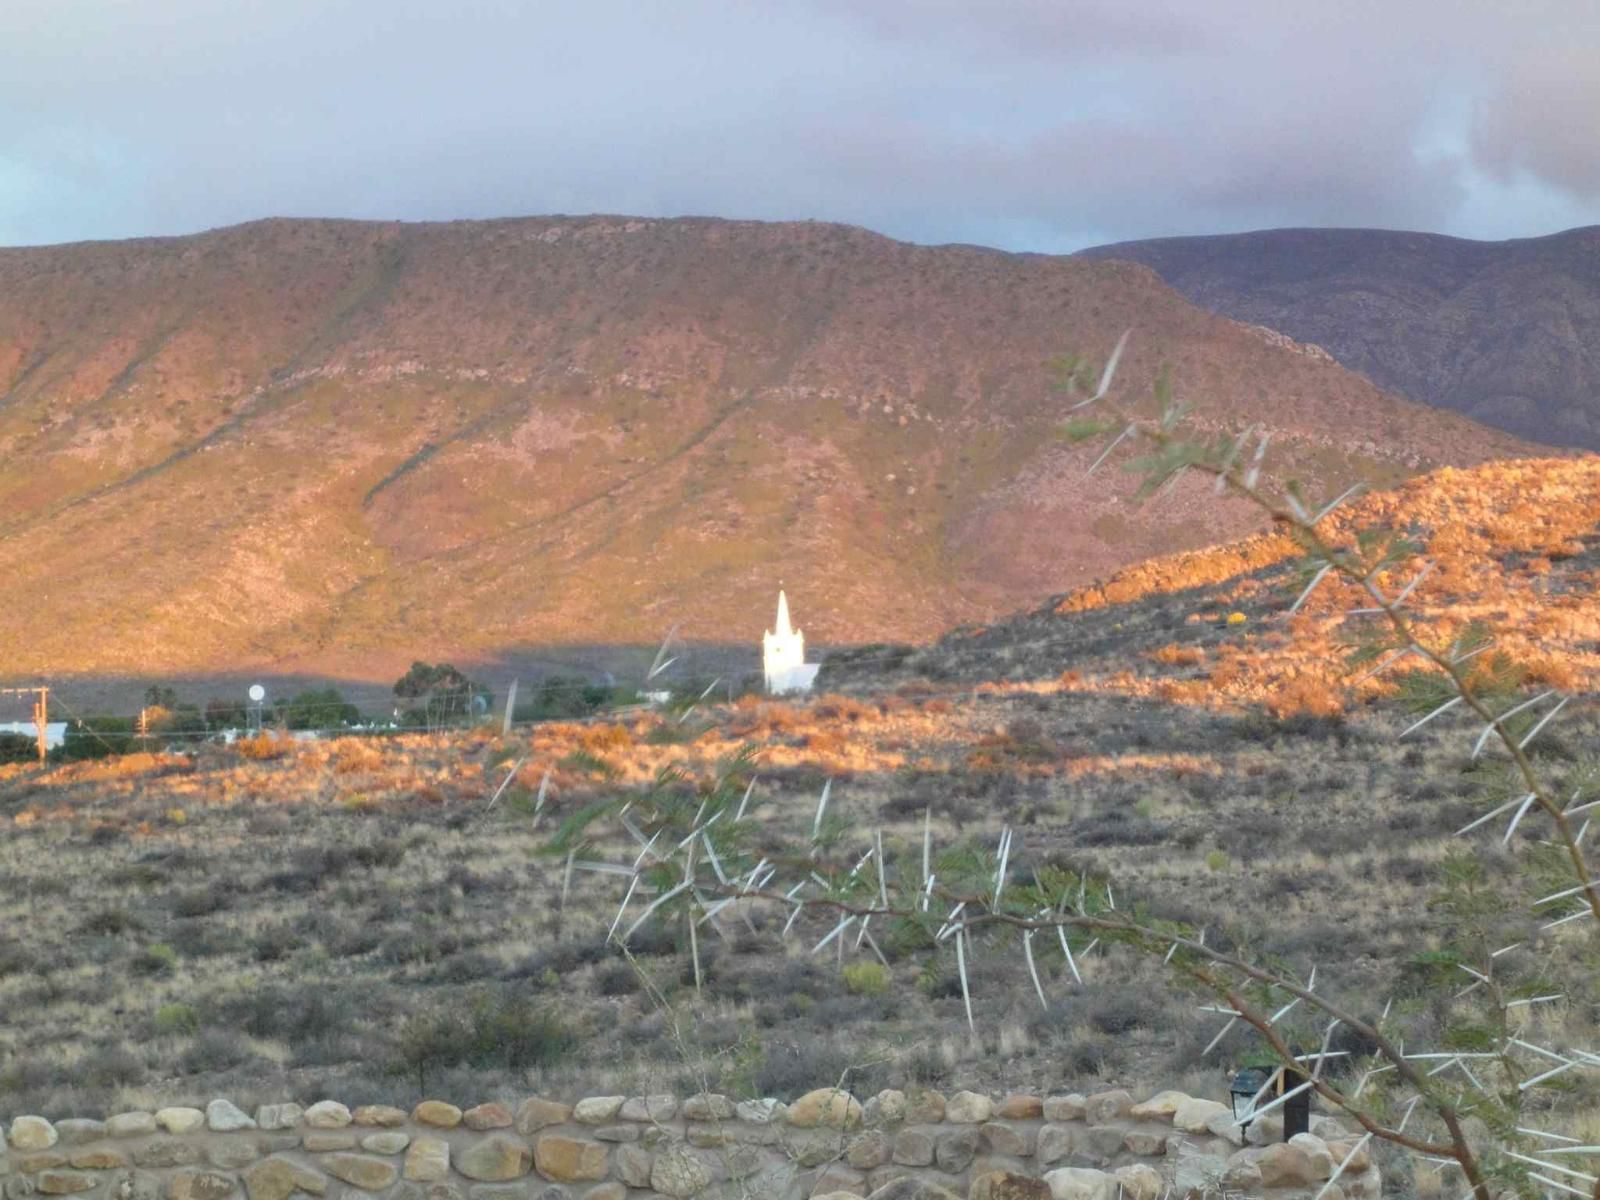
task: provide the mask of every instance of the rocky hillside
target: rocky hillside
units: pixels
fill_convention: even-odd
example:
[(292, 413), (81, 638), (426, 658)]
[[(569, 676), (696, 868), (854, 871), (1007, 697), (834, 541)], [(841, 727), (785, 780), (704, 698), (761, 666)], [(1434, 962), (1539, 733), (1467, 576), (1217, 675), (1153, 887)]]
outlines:
[(1109, 245), (1085, 252), (1085, 257), (1142, 262), (1195, 303), (1226, 316), (1267, 326), (1329, 350), (1339, 362), (1402, 396), (1453, 410), (1535, 441), (1600, 449), (1600, 226), (1543, 237), (1490, 243), (1415, 233), (1362, 230), (1287, 229), (1223, 236), (1169, 238)]
[(1281, 457), (1318, 487), (1399, 478), (1442, 463), (1468, 464), (1521, 451), (1515, 439), (1389, 396), (1317, 352), (1197, 309), (1139, 265), (953, 247), (921, 248), (840, 226), (589, 217), (422, 224), (274, 220), (183, 238), (0, 250), (0, 637), (9, 674), (200, 672), (259, 666), (389, 680), (412, 657), (491, 655), (515, 646), (656, 641), (676, 623), (688, 637), (754, 640), (781, 578), (813, 640), (923, 639), (958, 621), (991, 616), (1157, 553), (1204, 545), (1253, 527), (1252, 513), (1218, 507), (1201, 487), (1133, 508), (1124, 473), (1083, 476), (1094, 449), (1065, 447), (1046, 360), (1065, 350), (1103, 357), (1124, 328), (1135, 332), (1119, 383), (1142, 392), (1168, 363), (1188, 400), (1213, 423), (1256, 421), (1277, 432)]
[[(1387, 674), (1348, 669), (1347, 658), (1372, 619), (1353, 615), (1371, 604), (1360, 588), (1329, 578), (1292, 614), (1291, 602), (1304, 585), (1303, 553), (1293, 538), (1273, 530), (1234, 542), (1147, 560), (999, 622), (954, 631), (930, 646), (843, 651), (825, 664), (819, 686), (874, 689), (915, 679), (1050, 691), (1068, 689), (1234, 710), (1263, 706), (1278, 716), (1328, 716), (1392, 690)], [(1394, 594), (1428, 568), (1411, 592), (1408, 607), (1418, 630), (1442, 648), (1480, 622), (1493, 630), (1496, 645), (1535, 682), (1566, 691), (1594, 691), (1600, 684), (1600, 455), (1494, 462), (1469, 470), (1447, 468), (1338, 508), (1319, 528), (1337, 545), (1355, 546), (1363, 533), (1404, 529), (1417, 552), (1378, 578), (1379, 585)]]

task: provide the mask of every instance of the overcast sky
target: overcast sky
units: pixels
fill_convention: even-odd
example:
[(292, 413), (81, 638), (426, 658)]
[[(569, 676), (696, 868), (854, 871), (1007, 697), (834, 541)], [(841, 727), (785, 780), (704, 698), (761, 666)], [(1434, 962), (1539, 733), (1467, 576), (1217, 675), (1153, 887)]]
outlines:
[(1600, 220), (1600, 3), (1570, 0), (773, 0), (0, 0), (0, 245), (180, 233), (276, 214), (417, 219), (594, 212), (841, 220), (920, 242), (966, 241), (1054, 253), (1119, 239), (1297, 225), (1402, 227), (1489, 238), (1534, 235)]

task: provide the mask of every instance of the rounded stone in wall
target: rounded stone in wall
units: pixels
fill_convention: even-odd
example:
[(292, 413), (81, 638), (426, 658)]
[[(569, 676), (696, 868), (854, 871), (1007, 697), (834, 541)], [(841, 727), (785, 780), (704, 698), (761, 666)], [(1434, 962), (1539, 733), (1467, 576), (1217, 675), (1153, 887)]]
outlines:
[(538, 1136), (533, 1149), (533, 1164), (541, 1176), (555, 1181), (598, 1180), (605, 1178), (608, 1155), (605, 1144), (584, 1138), (548, 1133)]
[(993, 1171), (976, 1176), (972, 1181), (969, 1192), (969, 1200), (1052, 1200), (1051, 1188), (1041, 1180), (1027, 1175), (1006, 1171)]
[(187, 1142), (165, 1141), (157, 1140), (135, 1147), (132, 1152), (133, 1161), (138, 1166), (151, 1169), (161, 1169), (182, 1166), (196, 1165), (202, 1161), (203, 1152), (201, 1147)]
[(979, 1150), (981, 1138), (978, 1129), (972, 1126), (965, 1126), (939, 1134), (935, 1140), (935, 1162), (941, 1170), (954, 1174), (964, 1171), (971, 1165)]
[(513, 1114), (503, 1105), (495, 1102), (491, 1102), (478, 1105), (465, 1111), (462, 1115), (462, 1122), (466, 1128), (479, 1132), (497, 1129), (510, 1128), (514, 1122)]
[(161, 1200), (161, 1186), (155, 1177), (141, 1172), (127, 1172), (115, 1180), (108, 1192), (109, 1200)]
[(870, 1193), (867, 1200), (963, 1200), (959, 1193), (931, 1180), (913, 1177), (905, 1177), (886, 1184)]
[(635, 1144), (618, 1145), (614, 1153), (617, 1175), (622, 1182), (630, 1187), (641, 1188), (648, 1187), (653, 1163), (653, 1156), (649, 1151)]
[(12, 1122), (9, 1139), (12, 1149), (28, 1151), (45, 1150), (55, 1145), (59, 1139), (59, 1135), (55, 1127), (42, 1117), (28, 1115), (16, 1117)]
[(231, 1177), (214, 1172), (179, 1172), (169, 1182), (169, 1200), (224, 1200), (234, 1192), (236, 1185)]
[(651, 1188), (665, 1196), (677, 1198), (692, 1197), (710, 1185), (711, 1172), (700, 1158), (680, 1147), (672, 1147), (657, 1156), (652, 1166), (649, 1183)]
[(318, 1130), (339, 1130), (351, 1124), (353, 1119), (351, 1112), (344, 1104), (330, 1100), (324, 1100), (313, 1104), (303, 1112), (301, 1119), (306, 1126)]
[(441, 1128), (453, 1128), (461, 1124), (463, 1113), (459, 1107), (442, 1101), (428, 1100), (418, 1104), (412, 1112), (412, 1119), (416, 1122)]
[(465, 1194), (462, 1188), (452, 1181), (443, 1180), (426, 1183), (402, 1182), (391, 1194), (389, 1200), (465, 1200)]

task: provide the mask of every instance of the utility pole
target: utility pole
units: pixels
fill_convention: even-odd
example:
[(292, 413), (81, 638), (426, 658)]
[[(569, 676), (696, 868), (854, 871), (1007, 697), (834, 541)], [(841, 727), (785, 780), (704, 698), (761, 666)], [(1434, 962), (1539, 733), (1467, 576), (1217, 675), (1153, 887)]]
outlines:
[(36, 742), (40, 763), (46, 762), (48, 752), (48, 698), (50, 687), (41, 685), (29, 687), (0, 688), (0, 696), (34, 696), (32, 716), (36, 731)]
[(36, 729), (38, 755), (41, 763), (46, 761), (48, 753), (48, 687), (39, 687), (34, 708), (34, 721)]

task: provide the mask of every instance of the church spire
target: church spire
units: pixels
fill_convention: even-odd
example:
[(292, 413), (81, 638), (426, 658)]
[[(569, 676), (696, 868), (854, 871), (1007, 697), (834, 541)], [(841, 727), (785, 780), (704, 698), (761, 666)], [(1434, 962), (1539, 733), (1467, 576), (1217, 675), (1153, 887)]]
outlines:
[(788, 606), (784, 590), (780, 587), (777, 609), (776, 623), (774, 633), (779, 637), (789, 637), (792, 632)]

